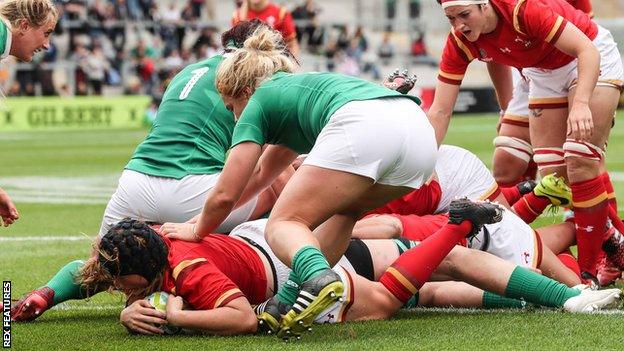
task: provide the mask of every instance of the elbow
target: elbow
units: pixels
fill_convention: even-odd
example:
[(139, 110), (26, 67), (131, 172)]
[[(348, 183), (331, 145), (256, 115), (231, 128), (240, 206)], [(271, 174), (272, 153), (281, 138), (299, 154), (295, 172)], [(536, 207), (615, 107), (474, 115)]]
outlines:
[(258, 324), (257, 319), (255, 313), (251, 312), (252, 313), (247, 313), (244, 318), (241, 319), (239, 326), (238, 334), (254, 334), (256, 333), (258, 328)]
[(217, 191), (213, 197), (213, 203), (216, 208), (233, 209), (236, 204), (239, 198), (233, 194), (223, 191)]

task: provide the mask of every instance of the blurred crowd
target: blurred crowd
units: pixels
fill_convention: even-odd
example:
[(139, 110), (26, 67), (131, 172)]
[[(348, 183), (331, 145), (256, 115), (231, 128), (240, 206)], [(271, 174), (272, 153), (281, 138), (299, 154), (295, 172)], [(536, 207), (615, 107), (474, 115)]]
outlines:
[[(0, 77), (7, 95), (18, 96), (45, 95), (100, 95), (108, 89), (116, 94), (147, 94), (158, 98), (164, 91), (170, 79), (187, 64), (213, 56), (220, 51), (219, 33), (228, 28), (218, 28), (214, 23), (219, 23), (215, 17), (216, 0), (56, 0), (61, 16), (53, 38), (66, 38), (61, 46), (53, 39), (49, 50), (36, 56), (33, 64), (15, 64), (12, 77), (3, 66)], [(380, 79), (379, 65), (390, 62), (396, 55), (392, 25), (397, 9), (396, 0), (385, 0), (387, 25), (379, 43), (373, 48), (363, 27), (351, 28), (342, 24), (326, 25), (321, 20), (323, 9), (313, 0), (287, 2), (285, 8), (292, 16), (296, 29), (296, 39), (304, 54), (318, 56), (324, 63), (323, 69), (356, 76), (367, 74), (374, 79)], [(424, 30), (419, 26), (420, 0), (409, 0), (409, 19), (414, 25), (410, 30), (412, 41), (410, 52), (415, 62), (435, 65), (436, 61), (428, 55), (424, 42)], [(237, 7), (254, 0), (234, 0)]]

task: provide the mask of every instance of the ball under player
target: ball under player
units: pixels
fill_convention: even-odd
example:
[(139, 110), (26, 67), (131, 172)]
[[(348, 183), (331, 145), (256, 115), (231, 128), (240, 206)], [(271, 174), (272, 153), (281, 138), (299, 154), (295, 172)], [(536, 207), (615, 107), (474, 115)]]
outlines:
[[(146, 334), (161, 333), (154, 325), (165, 323), (222, 335), (254, 333), (260, 325), (262, 330), (270, 329), (267, 307), (262, 302), (287, 280), (289, 270), (275, 256), (264, 239), (266, 219), (245, 223), (234, 229), (230, 236), (207, 235), (198, 243), (170, 240), (157, 234), (144, 223), (125, 219), (109, 231), (98, 245), (99, 257), (83, 271), (82, 279), (114, 281), (111, 285), (131, 296), (139, 292), (144, 296), (155, 290), (161, 290), (178, 295), (169, 301), (166, 314), (155, 310), (144, 300), (136, 300), (121, 313), (121, 322), (132, 331)], [(403, 241), (409, 248), (404, 251), (392, 240), (352, 241), (346, 254), (334, 269), (340, 276), (346, 288), (339, 301), (330, 306), (317, 317), (316, 323), (334, 323), (344, 321), (388, 318), (406, 304), (432, 273), (434, 279), (464, 280), (493, 292), (489, 293), (468, 286), (458, 287), (458, 283), (437, 283), (419, 290), (420, 305), (426, 304), (497, 307), (520, 307), (523, 303), (520, 298), (532, 303), (579, 312), (612, 306), (617, 303), (620, 292), (616, 289), (604, 291), (584, 291), (568, 288), (536, 273), (503, 261), (489, 254), (455, 246), (456, 242), (473, 230), (476, 223), (491, 221), (495, 206), (490, 204), (467, 204), (461, 200), (451, 206), (452, 221), (432, 237), (420, 243)], [(440, 288), (457, 288), (458, 295), (451, 291), (441, 294)], [(256, 319), (256, 311), (261, 313), (261, 324)], [(182, 310), (183, 299), (188, 305), (188, 309)], [(253, 311), (252, 305), (261, 304)]]
[[(49, 39), (56, 25), (58, 18), (58, 12), (51, 0), (7, 0), (0, 3), (0, 60), (11, 55), (22, 61), (30, 62), (35, 53), (49, 48)], [(7, 226), (19, 219), (19, 213), (8, 194), (0, 187), (0, 212), (1, 224)]]
[[(207, 199), (202, 215), (196, 225), (164, 224), (161, 230), (174, 238), (197, 240), (215, 229), (234, 204), (261, 189), (299, 154), (310, 153), (304, 163), (289, 181), (271, 213), (267, 227), (267, 240), (279, 258), (293, 268), (291, 279), (295, 286), (302, 284), (298, 299), (296, 289), (287, 298), (297, 299), (302, 310), (292, 310), (284, 319), (284, 330), (304, 327), (342, 292), (343, 286), (321, 250), (339, 257), (347, 247), (353, 225), (362, 213), (423, 185), (433, 171), (437, 150), (433, 131), (416, 99), (363, 80), (332, 73), (313, 73), (291, 74), (295, 67), (291, 59), (283, 55), (275, 39), (278, 33), (262, 29), (246, 41), (244, 46), (223, 62), (219, 69), (217, 86), (227, 106), (233, 110), (238, 119), (228, 160), (217, 186)], [(272, 144), (261, 157), (261, 144)]]
[(435, 98), (428, 115), (436, 130), (438, 141), (446, 134), (451, 111), (468, 64), (474, 59), (520, 68), (529, 81), (530, 135), (541, 176), (555, 172), (566, 176), (571, 184), (579, 253), (579, 263), (588, 280), (595, 277), (602, 244), (606, 232), (609, 209), (607, 190), (599, 167), (619, 97), (624, 71), (618, 50), (609, 32), (595, 24), (588, 15), (559, 0), (522, 1), (508, 0), (442, 0), (441, 4), (453, 27), (444, 50)]
[[(165, 221), (186, 221), (199, 214), (207, 194), (214, 186), (224, 165), (234, 126), (234, 116), (225, 107), (215, 87), (214, 81), (218, 66), (224, 57), (220, 55), (188, 66), (175, 76), (166, 90), (154, 124), (144, 141), (138, 145), (120, 178), (119, 183), (105, 210), (100, 230), (100, 236), (107, 232), (111, 226), (126, 217), (161, 223)], [(12, 318), (18, 321), (34, 319), (50, 307), (67, 300), (84, 298), (87, 292), (73, 279), (85, 261), (77, 260), (66, 265), (43, 287), (32, 292), (13, 306)], [(269, 189), (237, 207), (215, 232), (226, 232), (244, 221), (257, 218), (270, 209), (283, 185), (283, 181), (278, 179)], [(240, 23), (222, 35), (222, 40), (224, 48), (231, 48), (241, 44), (257, 28), (265, 25), (258, 21)], [(283, 177), (288, 178), (290, 174), (287, 170)]]

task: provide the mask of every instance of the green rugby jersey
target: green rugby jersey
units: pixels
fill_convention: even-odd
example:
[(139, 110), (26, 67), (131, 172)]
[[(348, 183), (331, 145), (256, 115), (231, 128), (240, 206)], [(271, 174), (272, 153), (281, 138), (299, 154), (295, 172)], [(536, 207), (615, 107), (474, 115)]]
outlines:
[(310, 73), (294, 74), (279, 72), (259, 86), (250, 99), (234, 129), (232, 141), (232, 146), (249, 141), (262, 145), (266, 143), (283, 145), (300, 154), (308, 153), (314, 144), (318, 135), (335, 111), (350, 101), (358, 101), (389, 97), (400, 97), (409, 98), (419, 104), (420, 100), (415, 97), (402, 94), (384, 87), (361, 79), (333, 73)]
[(223, 59), (222, 55), (187, 66), (173, 78), (164, 95), (153, 126), (147, 137), (136, 149), (131, 159), (125, 168), (149, 175), (179, 179), (191, 174), (213, 174), (221, 171), (224, 165), (226, 153), (231, 144), (231, 137), (235, 123), (233, 114), (226, 109), (215, 86), (215, 79), (218, 66)]
[(7, 23), (4, 19), (0, 19), (0, 48), (1, 52), (0, 57), (2, 59), (8, 56), (10, 52), (11, 43), (12, 39), (12, 36), (9, 25)]

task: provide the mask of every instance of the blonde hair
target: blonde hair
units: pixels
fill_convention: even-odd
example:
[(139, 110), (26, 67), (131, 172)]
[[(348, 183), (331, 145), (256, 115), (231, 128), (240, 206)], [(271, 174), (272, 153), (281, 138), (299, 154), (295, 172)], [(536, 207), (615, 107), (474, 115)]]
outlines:
[(232, 52), (220, 65), (217, 73), (216, 82), (217, 88), (222, 95), (236, 98), (241, 97), (245, 88), (250, 87), (253, 91), (264, 81), (278, 71), (293, 72), (297, 67), (297, 62), (287, 49), (280, 33), (265, 26), (261, 26), (255, 30), (251, 36), (244, 41), (243, 47)]
[(20, 20), (25, 19), (32, 27), (40, 27), (50, 22), (50, 15), (52, 15), (55, 21), (58, 17), (58, 12), (55, 6), (51, 0), (5, 0), (0, 3), (0, 16), (1, 16), (10, 22), (12, 27), (16, 28)]

